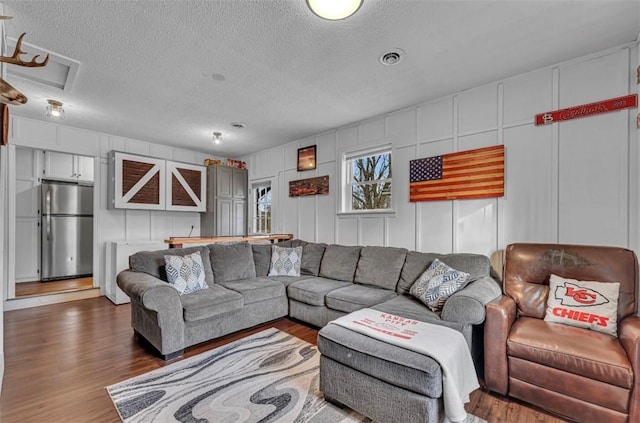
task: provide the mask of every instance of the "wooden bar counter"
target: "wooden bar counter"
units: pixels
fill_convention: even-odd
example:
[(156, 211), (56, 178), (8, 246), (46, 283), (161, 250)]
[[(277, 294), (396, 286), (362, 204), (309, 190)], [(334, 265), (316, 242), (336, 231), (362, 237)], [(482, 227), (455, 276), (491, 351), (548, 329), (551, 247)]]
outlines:
[(163, 241), (169, 245), (169, 248), (181, 248), (187, 244), (207, 244), (225, 242), (268, 242), (273, 243), (293, 239), (293, 234), (272, 234), (270, 235), (240, 236), (205, 237), (172, 237)]

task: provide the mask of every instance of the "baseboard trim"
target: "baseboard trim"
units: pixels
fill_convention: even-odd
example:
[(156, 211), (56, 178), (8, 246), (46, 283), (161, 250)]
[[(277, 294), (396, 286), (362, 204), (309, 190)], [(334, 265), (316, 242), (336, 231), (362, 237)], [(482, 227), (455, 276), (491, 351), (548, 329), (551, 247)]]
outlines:
[(35, 297), (30, 297), (6, 300), (4, 303), (4, 312), (8, 311), (35, 307), (66, 302), (90, 298), (101, 297), (100, 288), (92, 289), (65, 293), (43, 295)]

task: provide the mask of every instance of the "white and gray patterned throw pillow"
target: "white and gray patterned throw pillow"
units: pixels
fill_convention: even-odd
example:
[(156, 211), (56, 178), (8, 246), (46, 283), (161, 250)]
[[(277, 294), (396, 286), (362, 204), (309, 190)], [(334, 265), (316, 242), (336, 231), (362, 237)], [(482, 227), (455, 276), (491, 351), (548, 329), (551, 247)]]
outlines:
[(441, 311), (444, 304), (449, 297), (458, 290), (463, 288), (469, 280), (469, 274), (452, 268), (436, 258), (429, 267), (416, 281), (410, 288), (410, 294), (419, 299), (433, 311), (437, 312)]
[(300, 268), (303, 248), (302, 246), (291, 248), (274, 246), (272, 246), (271, 264), (268, 276), (300, 276)]
[(178, 291), (180, 295), (192, 293), (204, 289), (208, 288), (205, 279), (204, 268), (200, 252), (196, 252), (191, 254), (183, 256), (173, 255), (164, 255), (166, 269), (167, 279), (170, 284)]

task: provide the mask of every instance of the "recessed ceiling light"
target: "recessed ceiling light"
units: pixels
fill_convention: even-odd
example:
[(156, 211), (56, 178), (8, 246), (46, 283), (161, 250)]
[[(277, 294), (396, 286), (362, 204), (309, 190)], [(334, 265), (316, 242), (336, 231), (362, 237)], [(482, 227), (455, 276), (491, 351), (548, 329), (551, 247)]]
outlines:
[(238, 122), (235, 122), (231, 123), (232, 128), (241, 129), (245, 128), (245, 124), (239, 123)]
[(382, 64), (391, 66), (397, 64), (401, 60), (405, 53), (402, 49), (397, 48), (393, 50), (382, 54), (379, 59)]

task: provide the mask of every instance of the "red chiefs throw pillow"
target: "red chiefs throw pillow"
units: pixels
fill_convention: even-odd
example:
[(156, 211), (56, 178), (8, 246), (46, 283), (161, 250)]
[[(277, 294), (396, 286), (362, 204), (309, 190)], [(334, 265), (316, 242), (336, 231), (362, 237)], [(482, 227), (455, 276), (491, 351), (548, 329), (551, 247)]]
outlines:
[(552, 274), (550, 278), (550, 289), (544, 321), (553, 322), (590, 329), (617, 336), (617, 308), (620, 283), (607, 283), (592, 281), (582, 281), (560, 277)]

